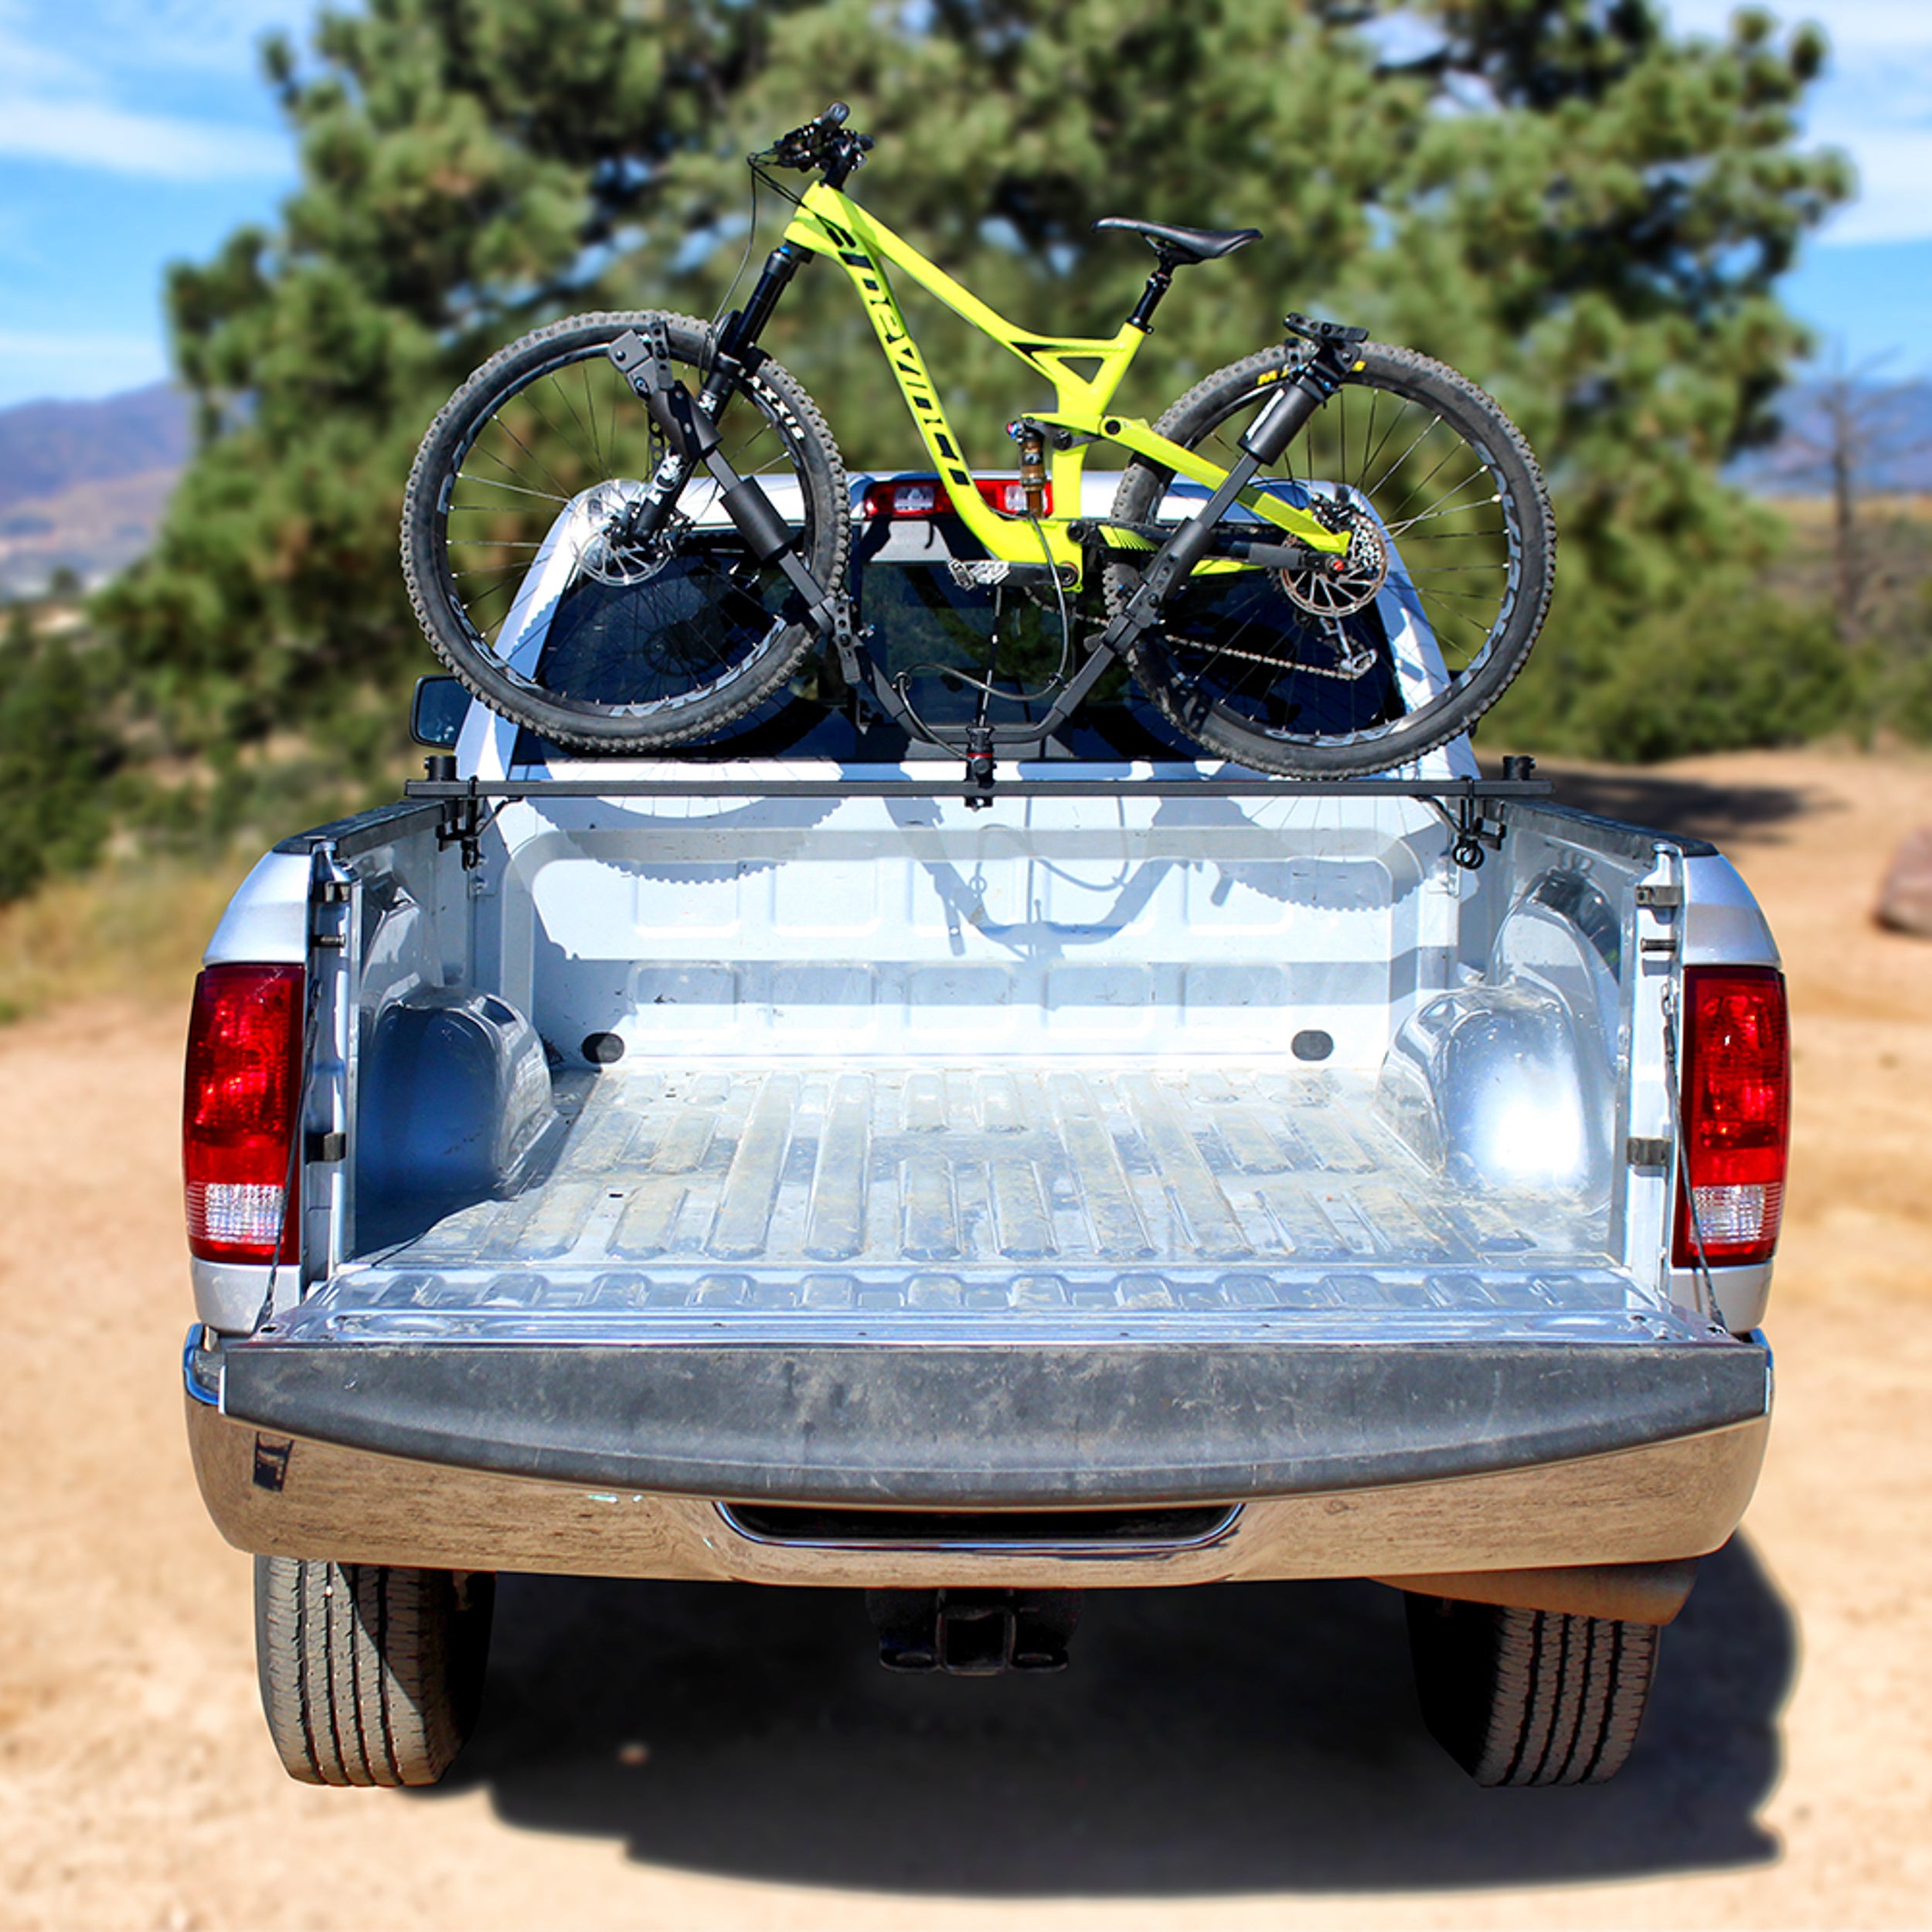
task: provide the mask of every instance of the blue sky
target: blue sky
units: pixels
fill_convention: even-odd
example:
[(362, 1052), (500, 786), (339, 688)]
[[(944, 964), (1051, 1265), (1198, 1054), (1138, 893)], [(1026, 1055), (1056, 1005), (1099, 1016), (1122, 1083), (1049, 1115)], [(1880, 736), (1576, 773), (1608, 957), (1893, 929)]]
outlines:
[[(158, 297), (162, 267), (169, 259), (206, 257), (238, 223), (268, 220), (294, 179), (291, 151), (259, 73), (256, 47), (263, 32), (278, 26), (299, 32), (313, 12), (311, 0), (0, 0), (0, 406), (40, 396), (100, 396), (157, 379), (168, 367)], [(1932, 0), (1817, 0), (1774, 12), (1820, 21), (1833, 38), (1833, 64), (1809, 111), (1808, 138), (1846, 148), (1861, 169), (1862, 196), (1812, 241), (1786, 291), (1790, 304), (1838, 345), (1854, 367), (1884, 355), (1886, 375), (1932, 374)], [(1733, 0), (1667, 0), (1674, 21), (1686, 31), (1721, 32)]]

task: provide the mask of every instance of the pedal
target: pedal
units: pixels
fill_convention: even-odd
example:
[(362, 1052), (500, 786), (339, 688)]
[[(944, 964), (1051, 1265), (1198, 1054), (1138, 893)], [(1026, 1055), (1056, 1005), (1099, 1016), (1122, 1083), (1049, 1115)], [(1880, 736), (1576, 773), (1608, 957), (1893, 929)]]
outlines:
[(1071, 583), (1070, 567), (1050, 566), (1046, 563), (1017, 563), (995, 560), (951, 560), (946, 566), (954, 583), (963, 588), (1015, 587), (1066, 586)]

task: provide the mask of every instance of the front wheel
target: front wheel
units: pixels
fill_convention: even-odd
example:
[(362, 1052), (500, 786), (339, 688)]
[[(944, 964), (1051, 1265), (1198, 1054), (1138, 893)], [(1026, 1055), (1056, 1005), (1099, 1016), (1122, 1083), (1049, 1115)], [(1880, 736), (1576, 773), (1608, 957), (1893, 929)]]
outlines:
[[(658, 529), (642, 536), (639, 500), (665, 457), (665, 437), (606, 352), (627, 331), (662, 322), (675, 372), (695, 396), (711, 366), (711, 332), (692, 318), (636, 313), (581, 315), (536, 332), (491, 357), (456, 393), (426, 434), (406, 488), (401, 536), (403, 571), (428, 641), (465, 685), (488, 706), (557, 746), (595, 752), (648, 750), (708, 736), (755, 709), (789, 677), (817, 636), (802, 600), (775, 563), (761, 560), (726, 512), (718, 484), (698, 466)], [(849, 525), (845, 475), (830, 434), (811, 399), (782, 366), (767, 359), (748, 375), (721, 415), (722, 451), (740, 474), (757, 478), (818, 583), (842, 591)]]
[[(1553, 576), (1555, 527), (1542, 477), (1524, 440), (1489, 396), (1447, 366), (1401, 348), (1362, 343), (1355, 369), (1254, 486), (1351, 533), (1349, 556), (1340, 571), (1253, 569), (1198, 573), (1170, 596), (1158, 621), (1131, 647), (1131, 665), (1148, 696), (1179, 728), (1203, 747), (1259, 770), (1290, 775), (1350, 777), (1401, 766), (1468, 730), (1521, 669), (1546, 611)], [(1238, 439), (1308, 352), (1298, 344), (1262, 352), (1206, 377), (1156, 423), (1160, 434), (1228, 468), (1239, 458)], [(1118, 522), (1175, 526), (1193, 512), (1209, 492), (1138, 457), (1123, 475), (1113, 512)], [(1117, 614), (1140, 584), (1140, 570), (1117, 560), (1105, 573), (1110, 608)], [(1272, 528), (1237, 507), (1259, 538)]]

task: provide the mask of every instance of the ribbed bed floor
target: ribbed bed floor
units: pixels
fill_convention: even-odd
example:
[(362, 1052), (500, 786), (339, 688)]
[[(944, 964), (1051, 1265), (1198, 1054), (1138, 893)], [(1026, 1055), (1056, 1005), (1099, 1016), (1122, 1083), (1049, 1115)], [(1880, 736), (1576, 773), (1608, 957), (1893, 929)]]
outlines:
[(614, 1070), (563, 1086), (560, 1103), (575, 1117), (553, 1172), (519, 1199), (468, 1206), (363, 1270), (365, 1294), (340, 1282), (335, 1304), (797, 1308), (1056, 1309), (1229, 1306), (1602, 1308), (1621, 1301), (1628, 1283), (1605, 1257), (1606, 1219), (1553, 1196), (1471, 1196), (1437, 1179), (1377, 1121), (1368, 1078), (1325, 1070), (1100, 1069), (1085, 1063), (989, 1072), (916, 1065), (678, 1073)]

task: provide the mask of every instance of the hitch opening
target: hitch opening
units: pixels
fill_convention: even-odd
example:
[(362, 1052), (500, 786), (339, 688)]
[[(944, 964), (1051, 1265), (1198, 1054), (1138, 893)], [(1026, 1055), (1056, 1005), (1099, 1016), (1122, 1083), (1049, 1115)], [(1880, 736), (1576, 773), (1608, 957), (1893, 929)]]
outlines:
[(1067, 1647), (1081, 1611), (1081, 1593), (1074, 1590), (968, 1590), (941, 1588), (926, 1590), (869, 1590), (866, 1607), (879, 1638), (880, 1663), (888, 1670), (910, 1673), (934, 1672), (971, 1676), (995, 1675), (1009, 1670), (1034, 1672), (1056, 1672), (1068, 1665)]

